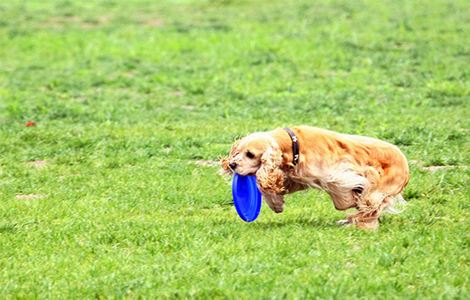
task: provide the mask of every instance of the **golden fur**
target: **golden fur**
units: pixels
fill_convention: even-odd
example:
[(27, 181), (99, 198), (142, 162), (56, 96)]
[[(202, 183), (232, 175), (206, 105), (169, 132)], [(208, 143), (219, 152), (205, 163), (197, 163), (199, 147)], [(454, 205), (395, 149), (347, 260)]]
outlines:
[(272, 210), (278, 213), (283, 211), (284, 195), (311, 187), (322, 189), (330, 195), (337, 210), (356, 208), (358, 212), (339, 222), (343, 224), (354, 224), (362, 228), (377, 228), (379, 215), (385, 210), (394, 211), (393, 204), (404, 201), (400, 194), (409, 181), (409, 172), (407, 159), (396, 146), (374, 138), (336, 133), (332, 131), (307, 126), (291, 127), (299, 141), (300, 159), (298, 165), (293, 166), (292, 142), (287, 132), (282, 127), (269, 132), (254, 133), (234, 143), (228, 157), (221, 160), (222, 168), (229, 173), (234, 172), (243, 175), (256, 174), (258, 185), (266, 202)]

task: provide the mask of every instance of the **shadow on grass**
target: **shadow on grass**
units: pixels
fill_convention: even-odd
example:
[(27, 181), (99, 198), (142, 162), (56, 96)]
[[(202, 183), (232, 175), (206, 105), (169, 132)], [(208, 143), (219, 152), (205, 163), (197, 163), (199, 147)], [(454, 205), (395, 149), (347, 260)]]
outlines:
[(287, 227), (306, 227), (329, 228), (341, 228), (342, 226), (336, 224), (336, 220), (330, 219), (323, 219), (301, 218), (297, 218), (295, 219), (287, 219), (276, 221), (278, 220), (268, 220), (253, 224), (256, 227), (262, 229), (282, 228)]
[[(250, 223), (240, 221), (241, 224), (245, 224), (253, 228), (265, 230), (276, 228), (337, 228), (343, 228), (335, 222), (338, 221), (334, 219), (330, 219), (306, 218), (298, 217), (296, 218), (290, 218), (268, 219), (262, 218)], [(213, 225), (221, 225), (225, 226), (229, 224), (235, 225), (233, 220), (225, 219), (217, 219), (212, 222)]]

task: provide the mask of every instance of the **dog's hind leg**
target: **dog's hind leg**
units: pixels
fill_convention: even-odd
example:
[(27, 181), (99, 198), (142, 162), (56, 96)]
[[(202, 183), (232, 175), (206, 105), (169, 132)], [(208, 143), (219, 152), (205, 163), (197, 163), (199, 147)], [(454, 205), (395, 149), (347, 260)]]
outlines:
[(350, 196), (354, 199), (355, 207), (358, 211), (352, 215), (348, 216), (347, 220), (342, 222), (342, 224), (354, 224), (358, 227), (363, 228), (374, 229), (378, 227), (378, 219), (383, 208), (382, 204), (387, 195), (377, 190), (377, 185), (380, 179), (380, 173), (372, 167), (367, 167), (361, 172), (365, 179), (366, 183), (350, 190)]
[(330, 196), (336, 209), (339, 210), (345, 210), (357, 206), (358, 195), (370, 187), (369, 179), (351, 165), (346, 164), (342, 164), (332, 169), (326, 177), (321, 187), (326, 190)]
[(347, 219), (354, 223), (359, 227), (368, 228), (376, 228), (378, 225), (378, 220), (383, 211), (399, 212), (395, 206), (399, 204), (407, 203), (400, 194), (408, 182), (409, 176), (408, 166), (406, 160), (403, 155), (403, 160), (396, 161), (394, 165), (383, 167), (380, 173), (380, 176), (373, 171), (369, 172), (371, 185), (369, 189), (362, 196), (358, 198), (357, 206), (358, 212)]
[(385, 194), (378, 191), (370, 191), (360, 197), (356, 207), (359, 211), (347, 217), (350, 224), (354, 224), (360, 228), (375, 229), (379, 226), (378, 220), (383, 209), (384, 208), (383, 203), (387, 196)]

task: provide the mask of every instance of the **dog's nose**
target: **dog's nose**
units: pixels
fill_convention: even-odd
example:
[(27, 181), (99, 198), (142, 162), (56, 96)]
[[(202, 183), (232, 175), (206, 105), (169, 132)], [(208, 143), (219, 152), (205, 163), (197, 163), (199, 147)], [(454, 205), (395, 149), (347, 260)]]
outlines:
[(230, 163), (229, 166), (232, 170), (236, 170), (234, 169), (238, 166), (237, 165), (236, 163)]

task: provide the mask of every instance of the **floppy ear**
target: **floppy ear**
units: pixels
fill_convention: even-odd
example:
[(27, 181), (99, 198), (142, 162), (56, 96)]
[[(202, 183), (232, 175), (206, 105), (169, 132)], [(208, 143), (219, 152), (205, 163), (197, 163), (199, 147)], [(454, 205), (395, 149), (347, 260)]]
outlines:
[(285, 174), (280, 167), (282, 163), (282, 152), (278, 149), (271, 147), (261, 156), (261, 166), (258, 170), (256, 174), (258, 186), (263, 193), (270, 194), (283, 194), (286, 190), (284, 185), (285, 183)]

